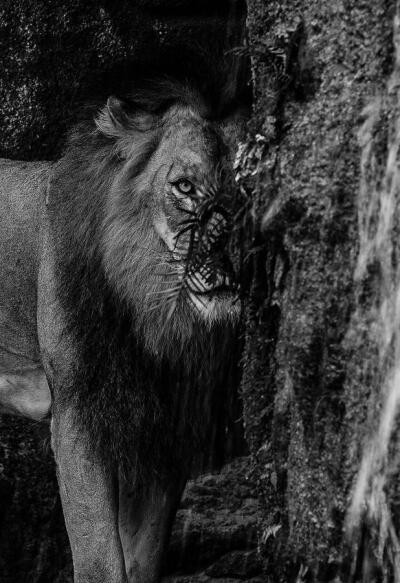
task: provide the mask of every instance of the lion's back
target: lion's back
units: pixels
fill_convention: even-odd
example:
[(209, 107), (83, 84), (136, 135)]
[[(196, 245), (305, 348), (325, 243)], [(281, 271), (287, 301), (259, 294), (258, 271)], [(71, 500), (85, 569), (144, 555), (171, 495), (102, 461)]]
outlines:
[(50, 167), (49, 162), (25, 162), (0, 159), (0, 339), (0, 370), (20, 356), (35, 359), (38, 355), (36, 335), (36, 286), (38, 266), (40, 228), (40, 218), (45, 199), (45, 193)]

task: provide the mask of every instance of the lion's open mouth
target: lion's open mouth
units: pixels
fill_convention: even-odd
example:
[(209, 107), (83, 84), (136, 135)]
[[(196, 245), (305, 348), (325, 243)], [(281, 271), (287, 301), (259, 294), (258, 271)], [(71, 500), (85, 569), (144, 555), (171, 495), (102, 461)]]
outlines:
[[(194, 306), (201, 317), (210, 323), (227, 318), (234, 321), (238, 318), (240, 306), (238, 299), (237, 288), (234, 284), (234, 280), (228, 274), (220, 272), (216, 274), (207, 274), (210, 276), (204, 279), (198, 272), (194, 277), (194, 281), (188, 282), (187, 291), (192, 305)], [(189, 285), (193, 283), (196, 285)]]
[(232, 286), (227, 284), (221, 284), (204, 291), (199, 291), (198, 290), (197, 295), (202, 296), (224, 296), (231, 295), (235, 292)]

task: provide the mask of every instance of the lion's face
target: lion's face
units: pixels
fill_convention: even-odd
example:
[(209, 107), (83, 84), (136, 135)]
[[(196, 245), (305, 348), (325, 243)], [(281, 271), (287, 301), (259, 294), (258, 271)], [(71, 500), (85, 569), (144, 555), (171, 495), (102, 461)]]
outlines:
[[(174, 261), (177, 272), (183, 276), (193, 234), (189, 228), (185, 228), (204, 202), (219, 196), (224, 203), (224, 209), (229, 212), (229, 193), (220, 193), (223, 186), (224, 172), (229, 172), (229, 149), (224, 141), (222, 132), (197, 116), (194, 112), (187, 108), (175, 110), (168, 121), (158, 149), (148, 164), (148, 172), (153, 177), (153, 212), (152, 217), (155, 230), (165, 245)], [(227, 317), (235, 317), (238, 312), (238, 303), (226, 270), (220, 268), (210, 279), (202, 273), (201, 263), (195, 274), (196, 285), (188, 285), (188, 293), (191, 305), (200, 317), (210, 321)], [(216, 209), (210, 215), (206, 231), (212, 231), (217, 224), (220, 229), (227, 218)]]
[[(114, 99), (111, 105), (109, 100), (108, 106), (97, 123), (101, 131), (116, 138), (116, 147), (120, 161), (106, 206), (104, 246), (105, 268), (113, 284), (135, 308), (144, 321), (155, 319), (163, 323), (173, 315), (177, 326), (182, 326), (196, 318), (211, 325), (215, 322), (238, 319), (239, 305), (230, 277), (226, 252), (223, 248), (232, 197), (230, 177), (233, 173), (232, 162), (241, 125), (236, 119), (220, 123), (207, 121), (192, 107), (177, 105), (171, 107), (157, 123), (144, 113), (133, 120), (123, 114)], [(191, 252), (196, 256), (191, 264)]]

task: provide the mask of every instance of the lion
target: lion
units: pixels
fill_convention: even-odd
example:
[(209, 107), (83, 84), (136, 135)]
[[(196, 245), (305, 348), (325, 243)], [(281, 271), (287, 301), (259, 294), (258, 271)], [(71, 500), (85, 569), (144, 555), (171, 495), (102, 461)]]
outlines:
[(233, 162), (236, 145), (242, 134), (246, 115), (225, 102), (211, 103), (205, 91), (188, 80), (163, 76), (139, 81), (125, 98), (111, 96), (95, 115), (79, 123), (71, 133), (63, 156), (57, 163), (1, 161), (0, 210), (0, 411), (42, 420), (51, 416), (51, 439), (64, 515), (73, 557), (75, 583), (152, 583), (159, 580), (164, 548), (196, 449), (209, 429), (211, 393), (223, 386), (232, 370), (232, 356), (240, 310), (231, 263), (227, 251), (232, 224)]

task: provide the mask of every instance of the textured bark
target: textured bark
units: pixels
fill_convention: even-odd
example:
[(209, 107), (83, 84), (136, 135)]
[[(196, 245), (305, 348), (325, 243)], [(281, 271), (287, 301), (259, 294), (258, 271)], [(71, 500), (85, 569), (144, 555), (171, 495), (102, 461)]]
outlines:
[[(246, 433), (258, 474), (258, 485), (263, 505), (260, 539), (268, 582), (309, 581), (353, 580), (374, 581), (378, 572), (390, 578), (394, 562), (390, 547), (398, 548), (390, 538), (387, 523), (379, 542), (376, 534), (384, 523), (382, 517), (359, 511), (358, 524), (349, 538), (348, 528), (353, 491), (366, 441), (378, 424), (383, 370), (378, 361), (377, 308), (381, 299), (382, 267), (370, 252), (362, 273), (356, 272), (366, 244), (361, 238), (362, 218), (368, 205), (375, 204), (367, 226), (370, 240), (377, 227), (380, 203), (372, 197), (388, 177), (384, 172), (398, 114), (396, 86), (398, 80), (393, 51), (394, 2), (389, 0), (323, 2), (319, 0), (272, 1), (248, 0), (248, 23), (256, 103), (251, 139), (242, 152), (238, 175), (243, 192), (253, 189), (256, 224), (246, 246), (264, 248), (253, 263), (254, 274), (246, 314), (246, 344), (242, 390), (245, 410)], [(389, 491), (386, 510), (395, 511), (394, 477), (386, 482)], [(369, 493), (360, 506), (371, 508), (372, 497)], [(396, 223), (387, 235), (398, 241)], [(397, 247), (394, 243), (392, 261), (397, 264)], [(391, 472), (398, 476), (396, 463), (390, 464)]]

